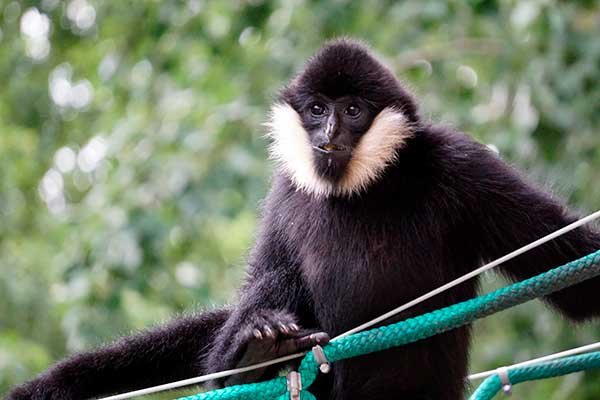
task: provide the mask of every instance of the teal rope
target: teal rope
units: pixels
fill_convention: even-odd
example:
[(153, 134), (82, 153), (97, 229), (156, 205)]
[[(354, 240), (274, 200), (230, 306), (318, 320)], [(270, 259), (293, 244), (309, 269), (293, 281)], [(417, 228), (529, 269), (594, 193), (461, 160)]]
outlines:
[[(594, 277), (600, 275), (600, 250), (589, 255), (523, 281), (472, 299), (400, 322), (351, 335), (332, 342), (323, 348), (326, 358), (332, 362), (380, 351), (418, 341), (462, 326), (479, 319), (538, 297), (544, 296)], [(239, 399), (259, 400), (280, 398), (280, 396), (287, 393), (286, 382), (284, 378), (277, 379), (256, 384), (234, 386), (210, 392), (182, 398), (178, 400)], [(318, 373), (318, 366), (312, 353), (308, 353), (302, 361), (299, 368), (302, 377), (303, 395), (314, 381)]]
[[(600, 368), (600, 351), (581, 355), (568, 357), (554, 361), (524, 367), (520, 367), (508, 370), (508, 374), (509, 380), (512, 385), (528, 381), (550, 378), (590, 369), (596, 368)], [(490, 400), (501, 390), (502, 386), (501, 381), (498, 375), (493, 375), (486, 379), (471, 396), (468, 400)]]
[[(305, 390), (303, 390), (300, 394), (300, 400), (316, 400), (315, 396), (311, 393)], [(276, 399), (278, 400), (290, 400), (290, 396), (289, 392), (286, 392)]]
[(177, 400), (211, 400), (215, 399), (222, 400), (231, 400), (235, 399), (244, 400), (271, 400), (279, 397), (287, 391), (287, 381), (285, 377), (279, 377), (268, 381), (232, 386), (208, 392), (185, 397)]

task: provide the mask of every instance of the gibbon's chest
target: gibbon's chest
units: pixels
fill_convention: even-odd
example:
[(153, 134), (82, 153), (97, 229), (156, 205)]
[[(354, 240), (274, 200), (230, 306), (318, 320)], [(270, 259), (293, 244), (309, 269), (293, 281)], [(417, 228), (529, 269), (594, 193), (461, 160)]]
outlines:
[[(452, 233), (450, 228), (434, 220), (435, 210), (418, 210), (404, 203), (354, 204), (333, 201), (314, 205), (303, 211), (290, 214), (288, 233), (294, 243), (298, 244), (297, 252), (302, 275), (314, 301), (317, 319), (330, 334), (335, 335), (388, 311), (450, 280), (454, 274), (448, 258), (450, 252), (446, 246)], [(439, 298), (437, 304), (449, 303), (450, 299)]]

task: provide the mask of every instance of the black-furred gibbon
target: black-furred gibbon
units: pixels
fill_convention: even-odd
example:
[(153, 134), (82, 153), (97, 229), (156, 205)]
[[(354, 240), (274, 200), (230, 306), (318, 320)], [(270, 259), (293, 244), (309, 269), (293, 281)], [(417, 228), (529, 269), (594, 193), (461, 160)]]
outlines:
[[(392, 309), (466, 273), (489, 260), (494, 259), (566, 225), (577, 219), (558, 200), (536, 187), (486, 147), (464, 134), (428, 123), (419, 116), (416, 102), (389, 70), (361, 44), (346, 38), (327, 43), (282, 92), (273, 108), (270, 125), (271, 153), (278, 165), (264, 206), (260, 230), (248, 263), (247, 275), (237, 306), (189, 317), (88, 353), (76, 355), (53, 366), (48, 371), (10, 393), (8, 399), (80, 399), (147, 386), (245, 365), (313, 346)], [(434, 399), (457, 400), (463, 397), (469, 346), (469, 327), (462, 327), (417, 343), (335, 363), (330, 374), (321, 376), (310, 389), (318, 399)], [(600, 249), (600, 234), (592, 228), (580, 228), (506, 263), (500, 270), (511, 279), (520, 280)], [(579, 321), (600, 314), (600, 279), (593, 279), (547, 297), (546, 301), (568, 318)], [(477, 293), (477, 280), (467, 281), (388, 321), (393, 322), (471, 298)], [(225, 385), (263, 379), (275, 375), (278, 367), (272, 367), (215, 383)]]

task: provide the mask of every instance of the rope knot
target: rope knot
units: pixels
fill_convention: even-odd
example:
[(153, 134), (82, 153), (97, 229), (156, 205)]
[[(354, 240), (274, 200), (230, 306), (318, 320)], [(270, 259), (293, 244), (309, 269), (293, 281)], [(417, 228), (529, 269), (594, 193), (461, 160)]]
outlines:
[(319, 345), (317, 345), (312, 348), (312, 352), (315, 360), (318, 365), (319, 365), (319, 369), (322, 373), (326, 374), (330, 372), (331, 368), (331, 366), (324, 352), (322, 347)]
[(497, 373), (500, 379), (501, 383), (502, 390), (506, 396), (511, 396), (512, 394), (512, 384), (510, 380), (508, 369), (507, 367), (501, 367), (497, 369)]
[(287, 377), (287, 388), (290, 395), (290, 400), (300, 400), (300, 394), (302, 390), (302, 385), (301, 374), (295, 371), (291, 371)]

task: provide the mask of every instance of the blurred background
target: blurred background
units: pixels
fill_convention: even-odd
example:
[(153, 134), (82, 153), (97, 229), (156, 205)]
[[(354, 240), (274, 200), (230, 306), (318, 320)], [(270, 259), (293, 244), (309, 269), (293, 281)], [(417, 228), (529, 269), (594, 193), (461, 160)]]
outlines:
[[(76, 0), (0, 1), (0, 394), (70, 353), (85, 350), (132, 331), (160, 323), (180, 313), (235, 301), (235, 290), (243, 275), (244, 257), (253, 240), (261, 199), (265, 196), (272, 167), (266, 157), (263, 121), (277, 89), (302, 67), (303, 61), (328, 38), (344, 34), (367, 40), (421, 99), (423, 117), (457, 127), (498, 148), (502, 157), (521, 168), (583, 212), (600, 209), (600, 1), (368, 1), (136, 1)], [(472, 372), (507, 364), (600, 340), (600, 322), (581, 327), (570, 326), (537, 301), (477, 322), (472, 353)], [(520, 399), (600, 399), (600, 372), (589, 372), (520, 386), (514, 391)], [(485, 290), (505, 283), (494, 275), (485, 276)]]

